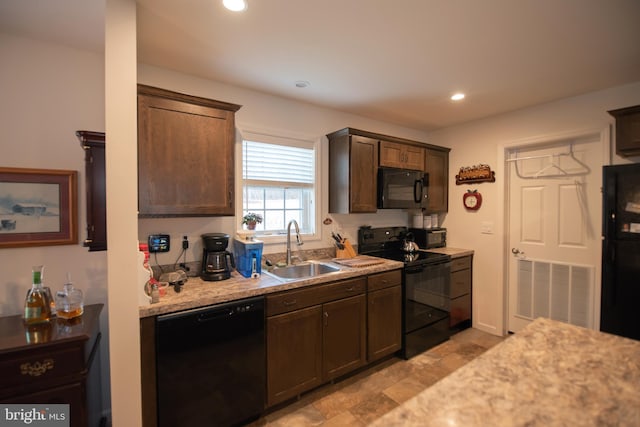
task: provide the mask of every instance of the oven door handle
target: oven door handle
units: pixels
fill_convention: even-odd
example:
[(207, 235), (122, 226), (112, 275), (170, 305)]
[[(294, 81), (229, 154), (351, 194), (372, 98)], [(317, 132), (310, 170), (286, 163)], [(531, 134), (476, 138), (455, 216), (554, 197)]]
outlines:
[(450, 265), (451, 261), (449, 260), (443, 260), (441, 261), (437, 261), (432, 263), (410, 266), (406, 266), (405, 269), (405, 273), (408, 274), (415, 274), (420, 273), (427, 269), (427, 268), (445, 266), (448, 264)]
[(405, 270), (404, 270), (406, 274), (417, 274), (422, 272), (426, 269), (427, 265), (420, 265), (416, 266), (409, 266), (405, 267)]

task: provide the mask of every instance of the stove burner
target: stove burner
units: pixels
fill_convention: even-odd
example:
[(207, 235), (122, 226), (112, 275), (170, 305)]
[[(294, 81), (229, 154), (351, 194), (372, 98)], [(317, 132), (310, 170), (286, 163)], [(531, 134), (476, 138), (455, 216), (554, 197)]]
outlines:
[(443, 254), (422, 250), (409, 253), (402, 250), (402, 241), (408, 230), (406, 227), (383, 227), (381, 228), (360, 228), (358, 232), (358, 249), (359, 253), (402, 262), (407, 266), (412, 265), (420, 265), (436, 263), (450, 260), (450, 256)]

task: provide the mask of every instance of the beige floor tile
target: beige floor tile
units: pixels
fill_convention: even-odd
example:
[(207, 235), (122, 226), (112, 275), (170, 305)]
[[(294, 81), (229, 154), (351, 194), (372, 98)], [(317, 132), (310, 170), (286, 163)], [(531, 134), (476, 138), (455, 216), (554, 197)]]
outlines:
[(365, 400), (351, 409), (350, 411), (354, 416), (365, 424), (365, 425), (370, 423), (398, 406), (398, 403), (394, 401), (383, 393), (379, 393)]
[(326, 419), (332, 418), (344, 412), (349, 410), (349, 409), (362, 401), (363, 397), (357, 394), (353, 395), (349, 395), (345, 394), (340, 391), (331, 394), (314, 402), (313, 405)]
[(429, 350), (428, 349), (428, 354), (432, 356), (438, 357), (442, 357), (455, 352), (459, 349), (460, 343), (458, 340), (452, 340), (450, 339)]
[(429, 387), (442, 378), (449, 374), (449, 370), (444, 368), (443, 368), (439, 361), (431, 365), (424, 365), (416, 366), (412, 375), (411, 378), (423, 384), (425, 388)]
[(407, 377), (385, 389), (383, 393), (397, 403), (402, 403), (418, 394), (425, 389), (425, 384), (414, 377)]
[(317, 426), (322, 425), (326, 420), (324, 416), (312, 405), (308, 405), (289, 414), (284, 414), (284, 415), (267, 423), (266, 425), (272, 427), (294, 427)]
[(346, 427), (344, 426), (353, 427), (363, 427), (367, 424), (365, 424), (354, 416), (354, 415), (347, 411), (340, 414), (328, 420), (322, 424), (322, 427)]
[(417, 355), (410, 359), (408, 363), (415, 365), (417, 364), (424, 365), (431, 365), (440, 360), (442, 357), (431, 353), (427, 351), (427, 352)]
[(451, 340), (461, 342), (473, 343), (484, 347), (488, 349), (501, 342), (505, 339), (505, 337), (497, 336), (472, 328), (468, 328), (458, 333), (451, 337)]
[(472, 360), (481, 354), (485, 352), (488, 348), (471, 342), (465, 342), (460, 344), (460, 348), (456, 354), (460, 355), (469, 361)]

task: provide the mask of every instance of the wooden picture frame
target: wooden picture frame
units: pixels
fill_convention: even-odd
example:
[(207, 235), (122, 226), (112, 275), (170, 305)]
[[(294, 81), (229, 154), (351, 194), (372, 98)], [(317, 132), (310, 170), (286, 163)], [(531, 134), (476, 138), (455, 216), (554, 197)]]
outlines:
[(0, 167), (0, 248), (74, 244), (78, 243), (77, 216), (77, 171), (64, 170), (33, 169)]

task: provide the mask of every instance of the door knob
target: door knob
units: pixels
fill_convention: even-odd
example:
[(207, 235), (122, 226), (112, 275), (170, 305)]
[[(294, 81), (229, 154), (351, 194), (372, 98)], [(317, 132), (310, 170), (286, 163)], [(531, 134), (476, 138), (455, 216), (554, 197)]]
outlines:
[(522, 254), (520, 255), (524, 255), (524, 252), (519, 250), (518, 248), (512, 248), (511, 250), (512, 254), (517, 255)]

